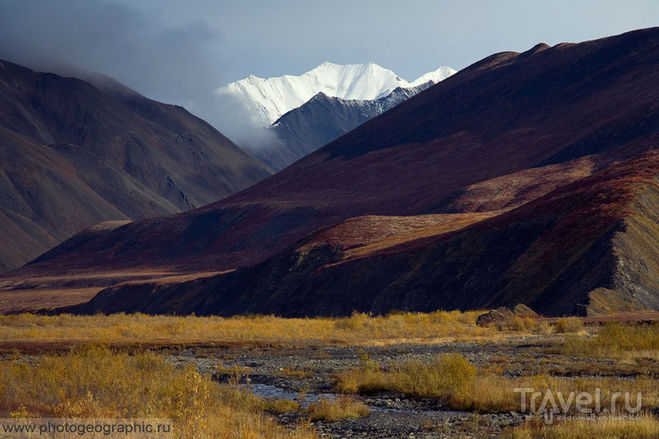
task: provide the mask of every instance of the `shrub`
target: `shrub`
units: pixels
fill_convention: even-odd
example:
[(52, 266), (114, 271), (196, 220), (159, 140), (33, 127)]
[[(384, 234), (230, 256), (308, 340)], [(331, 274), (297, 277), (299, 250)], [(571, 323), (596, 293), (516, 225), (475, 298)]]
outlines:
[(505, 329), (515, 331), (531, 331), (535, 329), (536, 325), (536, 320), (530, 317), (514, 316), (508, 319), (507, 319), (500, 324), (500, 329)]
[(503, 432), (503, 437), (510, 439), (587, 439), (595, 438), (604, 439), (632, 438), (637, 439), (655, 439), (659, 430), (659, 421), (651, 416), (644, 416), (636, 419), (626, 420), (611, 419), (564, 421), (549, 426), (544, 424), (540, 419), (529, 421), (517, 427), (509, 428)]
[(467, 408), (470, 404), (476, 369), (468, 360), (458, 354), (442, 354), (428, 364), (418, 361), (410, 361), (394, 366), (391, 370), (383, 371), (378, 364), (366, 357), (362, 358), (360, 369), (346, 371), (337, 375), (336, 386), (339, 391), (346, 393), (375, 393), (385, 391), (399, 392), (412, 396), (437, 397), (447, 406), (457, 409)]
[(366, 416), (370, 413), (370, 409), (362, 402), (353, 398), (343, 396), (336, 399), (322, 399), (317, 402), (310, 405), (307, 410), (309, 415), (312, 420), (321, 420), (333, 422), (345, 419), (357, 419)]
[(583, 324), (582, 320), (577, 317), (567, 317), (565, 318), (559, 318), (556, 323), (554, 329), (555, 333), (572, 333), (581, 331), (583, 328)]
[(90, 346), (68, 354), (45, 356), (33, 361), (0, 361), (0, 416), (124, 418), (140, 417), (173, 418), (176, 438), (220, 437), (281, 438), (287, 437), (304, 438), (316, 437), (313, 431), (301, 428), (290, 432), (265, 416), (264, 409), (282, 406), (275, 402), (268, 408), (266, 401), (239, 387), (221, 385), (202, 375), (191, 365), (181, 368), (174, 367), (165, 355), (147, 351), (132, 353), (114, 352), (104, 346)]
[(300, 410), (300, 404), (296, 401), (284, 399), (270, 399), (265, 401), (265, 406), (266, 410), (276, 414), (294, 413)]
[(50, 316), (27, 314), (4, 316), (0, 315), (0, 341), (25, 342), (43, 339), (69, 342), (75, 344), (98, 342), (126, 345), (186, 345), (192, 343), (238, 342), (242, 344), (287, 343), (298, 345), (304, 343), (316, 345), (320, 342), (335, 344), (369, 344), (387, 340), (434, 339), (442, 337), (461, 338), (492, 337), (491, 332), (474, 324), (480, 312), (439, 311), (431, 313), (419, 313), (405, 312), (384, 316), (373, 316), (358, 312), (347, 318), (282, 318), (271, 316), (236, 316), (231, 318), (183, 316), (151, 316), (140, 314), (122, 314), (83, 316), (62, 315)]
[(351, 317), (345, 318), (340, 318), (335, 321), (335, 328), (342, 330), (353, 330), (351, 331), (362, 329), (368, 323), (370, 319), (369, 315), (363, 313), (353, 312)]
[(602, 327), (593, 337), (570, 337), (559, 347), (559, 352), (567, 355), (578, 356), (611, 357), (625, 356), (630, 357), (639, 357), (646, 356), (656, 358), (659, 347), (659, 323), (648, 325), (625, 325), (615, 322), (611, 322)]
[[(429, 363), (411, 361), (391, 366), (387, 369), (371, 366), (342, 372), (337, 376), (336, 387), (340, 392), (366, 394), (383, 392), (402, 393), (409, 396), (438, 398), (445, 407), (460, 410), (472, 410), (486, 412), (520, 410), (520, 395), (513, 390), (517, 388), (532, 388), (541, 393), (550, 388), (554, 392), (559, 391), (566, 395), (573, 391), (586, 391), (594, 395), (598, 387), (601, 392), (601, 401), (603, 406), (609, 405), (614, 392), (627, 391), (633, 394), (642, 393), (644, 407), (650, 410), (659, 404), (655, 380), (649, 377), (639, 377), (634, 380), (622, 382), (616, 377), (563, 378), (550, 376), (546, 373), (530, 376), (504, 377), (485, 370), (478, 370), (463, 357), (456, 354), (444, 354)], [(618, 399), (616, 403), (621, 404), (622, 400)]]

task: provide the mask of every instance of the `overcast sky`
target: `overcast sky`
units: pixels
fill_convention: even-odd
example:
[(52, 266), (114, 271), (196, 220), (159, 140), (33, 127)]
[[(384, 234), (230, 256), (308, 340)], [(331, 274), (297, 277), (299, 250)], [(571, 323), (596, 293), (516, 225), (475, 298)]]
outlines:
[(66, 65), (107, 74), (150, 97), (168, 102), (184, 102), (234, 80), (253, 74), (263, 77), (302, 73), (325, 61), (340, 63), (358, 63), (373, 61), (411, 80), (444, 64), (460, 69), (492, 53), (506, 50), (525, 51), (540, 41), (553, 45), (563, 41), (576, 42), (621, 33), (629, 30), (657, 25), (659, 0), (557, 0), (547, 1), (519, 0), (480, 1), (458, 0), (238, 0), (0, 0), (0, 57), (37, 68)]

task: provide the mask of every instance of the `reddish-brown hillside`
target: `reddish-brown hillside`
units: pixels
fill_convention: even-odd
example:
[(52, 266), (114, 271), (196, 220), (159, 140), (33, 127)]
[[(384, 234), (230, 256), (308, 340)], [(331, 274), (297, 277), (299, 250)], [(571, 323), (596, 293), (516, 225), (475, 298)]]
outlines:
[(178, 212), (204, 205), (236, 192), (270, 175), (266, 166), (242, 151), (209, 125), (180, 107), (152, 101), (117, 83), (106, 80), (99, 86), (77, 79), (36, 72), (0, 59), (0, 227), (0, 272), (21, 265), (85, 228), (105, 220), (139, 219)]
[[(223, 270), (256, 263), (282, 250), (319, 227), (330, 226), (351, 217), (365, 215), (405, 215), (497, 209), (518, 204), (510, 196), (527, 200), (556, 187), (564, 175), (567, 182), (607, 167), (612, 161), (630, 158), (655, 147), (659, 136), (659, 29), (652, 28), (579, 44), (539, 45), (524, 53), (505, 52), (488, 57), (353, 131), (274, 176), (232, 197), (187, 213), (133, 223), (53, 249), (20, 271), (24, 274), (89, 269), (163, 265), (185, 268)], [(480, 183), (497, 179), (504, 186), (514, 186), (507, 202), (494, 202), (485, 207), (459, 201)], [(547, 182), (519, 178), (526, 171), (531, 176), (539, 167)], [(580, 169), (577, 162), (565, 163), (585, 157), (588, 163)]]
[[(405, 220), (358, 218), (319, 233), (307, 241), (260, 264), (218, 276), (174, 285), (151, 284), (127, 285), (105, 289), (89, 302), (73, 309), (78, 312), (140, 311), (150, 313), (190, 313), (205, 314), (272, 313), (289, 316), (322, 315), (349, 315), (353, 310), (378, 313), (399, 310), (471, 309), (526, 304), (546, 315), (595, 314), (602, 308), (612, 311), (659, 310), (659, 250), (657, 217), (659, 213), (659, 153), (654, 152), (617, 165), (566, 185), (520, 207), (455, 231), (442, 230), (394, 245), (386, 245), (356, 255), (354, 245), (362, 239), (349, 236), (356, 232), (364, 238), (366, 250), (375, 244), (386, 244), (393, 224), (406, 229), (399, 237), (429, 230), (421, 224), (442, 221), (437, 217), (427, 218), (413, 217)], [(341, 229), (345, 231), (339, 239), (334, 233)], [(445, 226), (452, 222), (444, 217)]]

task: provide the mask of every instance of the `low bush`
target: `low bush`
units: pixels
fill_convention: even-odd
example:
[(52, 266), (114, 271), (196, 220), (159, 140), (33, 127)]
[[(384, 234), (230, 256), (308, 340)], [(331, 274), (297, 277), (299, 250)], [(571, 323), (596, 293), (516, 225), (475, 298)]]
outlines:
[(360, 369), (343, 372), (337, 375), (336, 386), (339, 391), (346, 393), (373, 393), (389, 391), (402, 393), (412, 396), (435, 397), (440, 398), (447, 406), (457, 409), (469, 408), (476, 370), (466, 359), (458, 354), (444, 354), (437, 357), (430, 363), (425, 363), (418, 361), (411, 361), (397, 365), (388, 371), (382, 371), (377, 363), (367, 358), (362, 358)]
[(0, 417), (127, 418), (169, 418), (173, 420), (176, 437), (183, 438), (212, 437), (235, 438), (312, 438), (317, 436), (311, 429), (303, 428), (290, 432), (267, 417), (264, 411), (274, 406), (241, 387), (221, 385), (198, 373), (192, 365), (182, 368), (173, 367), (165, 355), (147, 351), (132, 353), (114, 352), (103, 346), (90, 346), (68, 354), (45, 356), (38, 359), (4, 361), (0, 363)]
[(585, 337), (573, 336), (566, 339), (558, 348), (561, 353), (572, 356), (603, 357), (624, 357), (628, 358), (639, 357), (659, 358), (659, 323), (644, 325), (629, 325), (613, 322), (602, 327), (594, 336)]
[(634, 419), (626, 420), (611, 419), (562, 421), (551, 425), (545, 425), (542, 420), (529, 421), (520, 426), (507, 429), (501, 436), (508, 439), (590, 439), (594, 438), (603, 439), (619, 439), (623, 438), (634, 439), (656, 439), (659, 433), (659, 420), (651, 416), (645, 416)]
[(357, 419), (366, 416), (370, 413), (370, 409), (362, 402), (353, 398), (343, 396), (336, 399), (322, 399), (312, 404), (308, 407), (307, 411), (312, 421), (320, 420), (332, 422), (347, 419)]
[[(553, 393), (560, 392), (566, 397), (571, 393), (587, 392), (593, 395), (599, 392), (602, 406), (609, 406), (615, 392), (628, 392), (632, 395), (642, 393), (643, 409), (651, 410), (659, 406), (659, 396), (656, 391), (656, 382), (650, 377), (639, 377), (633, 380), (622, 381), (617, 377), (554, 377), (544, 373), (530, 376), (512, 377), (500, 376), (489, 371), (475, 368), (468, 360), (457, 354), (443, 354), (430, 362), (410, 361), (400, 364), (390, 365), (386, 368), (370, 360), (363, 361), (360, 368), (342, 372), (337, 375), (335, 385), (338, 391), (345, 393), (365, 394), (385, 392), (394, 393), (402, 393), (409, 396), (437, 398), (444, 407), (457, 410), (472, 410), (482, 412), (521, 411), (521, 395), (513, 389), (520, 388), (530, 388), (542, 395), (550, 388)], [(622, 398), (615, 399), (617, 409), (622, 410)]]
[(559, 318), (556, 323), (554, 327), (554, 332), (559, 333), (574, 333), (578, 332), (582, 330), (584, 326), (582, 320), (577, 317), (567, 317), (563, 318)]

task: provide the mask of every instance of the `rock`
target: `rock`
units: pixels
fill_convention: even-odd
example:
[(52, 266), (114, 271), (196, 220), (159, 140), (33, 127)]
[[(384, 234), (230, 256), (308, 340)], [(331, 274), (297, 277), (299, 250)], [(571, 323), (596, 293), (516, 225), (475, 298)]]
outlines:
[(499, 307), (477, 317), (477, 325), (482, 326), (488, 326), (495, 323), (502, 323), (516, 316), (521, 317), (537, 318), (538, 314), (525, 304), (516, 304), (512, 310), (507, 307)]
[(492, 324), (506, 321), (514, 316), (513, 312), (507, 307), (500, 307), (479, 316), (478, 317), (476, 322), (478, 326), (488, 326)]
[(536, 318), (539, 316), (536, 312), (526, 305), (520, 303), (520, 304), (515, 305), (515, 306), (513, 310), (514, 315), (522, 317), (527, 317)]

